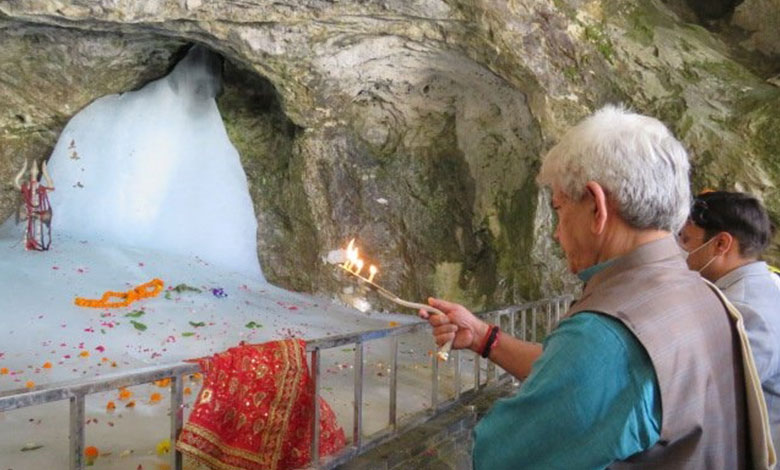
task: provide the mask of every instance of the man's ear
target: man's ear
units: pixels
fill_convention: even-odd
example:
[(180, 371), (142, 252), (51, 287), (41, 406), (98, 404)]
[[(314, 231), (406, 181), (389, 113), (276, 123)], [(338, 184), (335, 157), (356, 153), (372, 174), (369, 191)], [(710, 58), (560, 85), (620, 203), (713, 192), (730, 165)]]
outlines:
[(598, 183), (594, 181), (589, 181), (586, 185), (586, 189), (593, 201), (593, 218), (591, 228), (594, 234), (600, 234), (604, 232), (608, 218), (607, 196), (603, 187)]
[(716, 235), (715, 248), (716, 254), (722, 255), (728, 252), (733, 249), (736, 251), (738, 245), (736, 240), (730, 233), (726, 232), (721, 232)]

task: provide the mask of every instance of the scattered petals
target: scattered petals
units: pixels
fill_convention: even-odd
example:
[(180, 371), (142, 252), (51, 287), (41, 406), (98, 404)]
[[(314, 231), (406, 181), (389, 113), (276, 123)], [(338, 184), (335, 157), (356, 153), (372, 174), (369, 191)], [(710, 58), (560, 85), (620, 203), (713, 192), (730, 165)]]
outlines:
[(150, 404), (155, 404), (160, 402), (162, 398), (161, 394), (156, 392), (151, 394), (149, 401)]
[(170, 452), (171, 444), (170, 439), (166, 438), (157, 443), (156, 447), (156, 451), (157, 455), (162, 455), (166, 454)]
[(87, 465), (93, 465), (95, 461), (99, 455), (99, 451), (97, 447), (93, 446), (89, 446), (84, 449), (85, 460)]
[(154, 384), (159, 387), (164, 388), (162, 387), (167, 387), (169, 386), (171, 382), (171, 378), (166, 378), (155, 381), (154, 380)]
[(25, 387), (29, 389), (31, 389), (35, 387), (35, 382), (33, 381), (28, 381), (25, 383)]
[(47, 361), (42, 366), (43, 369), (51, 369), (52, 367), (52, 363)]
[(7, 375), (9, 373), (9, 369), (7, 367), (3, 367), (1, 368), (0, 369), (0, 375)]
[(89, 351), (85, 350), (82, 350), (79, 354), (80, 357), (84, 357), (85, 358), (90, 356), (90, 355)]
[(108, 401), (106, 408), (107, 411), (111, 411), (115, 410), (116, 407), (115, 402), (111, 401)]
[(119, 389), (119, 400), (123, 401), (128, 399), (132, 396), (133, 392), (124, 387), (123, 387)]

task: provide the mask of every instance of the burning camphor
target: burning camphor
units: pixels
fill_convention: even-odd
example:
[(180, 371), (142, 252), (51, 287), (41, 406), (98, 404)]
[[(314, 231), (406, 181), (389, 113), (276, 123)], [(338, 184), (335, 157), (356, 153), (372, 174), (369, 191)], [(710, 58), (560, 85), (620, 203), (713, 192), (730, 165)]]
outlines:
[[(410, 308), (424, 310), (432, 314), (444, 314), (443, 312), (431, 306), (424, 304), (407, 301), (402, 299), (388, 290), (375, 283), (374, 279), (378, 271), (377, 267), (373, 265), (369, 265), (368, 272), (368, 278), (361, 275), (365, 262), (358, 255), (358, 248), (355, 246), (354, 237), (349, 243), (346, 249), (346, 261), (339, 266), (350, 274), (369, 286), (373, 290), (394, 303)], [(452, 340), (440, 347), (437, 353), (438, 358), (445, 361), (448, 359), (450, 349), (452, 345)]]

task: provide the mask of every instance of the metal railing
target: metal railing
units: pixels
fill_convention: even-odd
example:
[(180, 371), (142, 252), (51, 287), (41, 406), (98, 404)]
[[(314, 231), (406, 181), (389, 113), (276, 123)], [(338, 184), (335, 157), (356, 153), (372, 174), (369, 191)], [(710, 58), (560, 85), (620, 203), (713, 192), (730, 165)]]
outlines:
[[(481, 378), (482, 358), (474, 354), (474, 382), (472, 387), (462, 392), (461, 350), (453, 351), (455, 394), (451, 400), (439, 401), (439, 360), (432, 354), (431, 406), (399, 423), (397, 402), (398, 346), (399, 337), (421, 331), (429, 331), (427, 321), (397, 327), (316, 339), (307, 342), (306, 349), (310, 356), (310, 368), (312, 377), (314, 418), (312, 422), (311, 469), (328, 470), (395, 437), (409, 429), (431, 419), (461, 401), (473, 396), (486, 386), (499, 383), (511, 377), (487, 360), (485, 382)], [(85, 466), (84, 458), (85, 430), (85, 399), (87, 395), (149, 383), (167, 378), (171, 379), (170, 416), (170, 441), (175, 442), (183, 425), (183, 378), (200, 371), (197, 363), (181, 362), (170, 365), (148, 367), (129, 372), (108, 374), (88, 380), (81, 379), (42, 386), (36, 390), (16, 390), (0, 393), (0, 412), (69, 399), (70, 410), (69, 427), (69, 462), (71, 470), (83, 470)], [(354, 393), (352, 439), (348, 446), (335, 455), (320, 459), (319, 454), (320, 437), (319, 433), (320, 409), (318, 405), (321, 382), (321, 351), (354, 344)], [(391, 338), (388, 425), (363, 441), (363, 392), (365, 381), (363, 363), (365, 343), (385, 338)], [(520, 304), (479, 314), (483, 318), (502, 327), (503, 331), (524, 340), (536, 341), (542, 334), (549, 333), (569, 306), (571, 295)], [(170, 458), (171, 469), (182, 470), (182, 455), (173, 448)], [(537, 317), (544, 315), (544, 323), (540, 324)]]

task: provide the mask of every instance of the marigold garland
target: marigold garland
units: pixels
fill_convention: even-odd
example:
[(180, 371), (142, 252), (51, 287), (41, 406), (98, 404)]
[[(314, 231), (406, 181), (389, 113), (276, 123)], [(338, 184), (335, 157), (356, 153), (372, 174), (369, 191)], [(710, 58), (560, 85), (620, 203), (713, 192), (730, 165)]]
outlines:
[[(140, 285), (126, 292), (106, 291), (100, 299), (89, 299), (78, 297), (75, 300), (75, 304), (82, 307), (101, 308), (112, 308), (125, 307), (137, 300), (145, 298), (157, 296), (162, 291), (164, 284), (162, 280), (156, 278), (148, 282)], [(121, 299), (117, 301), (109, 301), (113, 297)]]

